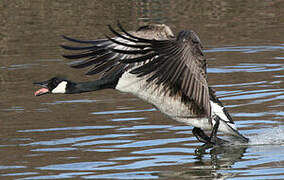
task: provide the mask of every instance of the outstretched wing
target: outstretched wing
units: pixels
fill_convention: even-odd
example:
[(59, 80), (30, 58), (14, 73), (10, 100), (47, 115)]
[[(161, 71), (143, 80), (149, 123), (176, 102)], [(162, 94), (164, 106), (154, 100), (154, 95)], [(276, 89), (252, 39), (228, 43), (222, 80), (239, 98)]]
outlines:
[[(142, 65), (129, 72), (135, 74), (139, 77), (147, 76), (147, 82), (165, 86), (169, 88), (173, 94), (180, 91), (201, 109), (209, 118), (211, 115), (210, 100), (206, 69), (206, 60), (201, 49), (201, 43), (197, 35), (192, 31), (184, 31), (180, 32), (177, 38), (173, 40), (162, 40), (146, 39), (135, 36), (127, 32), (121, 27), (120, 28), (127, 36), (127, 38), (120, 37), (125, 40), (131, 40), (131, 41), (144, 46), (142, 50), (119, 50), (113, 49), (112, 51), (119, 53), (122, 55), (135, 55), (135, 57), (131, 57), (123, 56), (120, 61), (126, 64), (130, 64), (140, 62)], [(116, 31), (115, 35), (119, 35)]]
[[(64, 38), (75, 43), (83, 44), (87, 46), (74, 47), (62, 45), (64, 49), (80, 52), (70, 55), (64, 55), (65, 58), (72, 59), (77, 59), (81, 60), (70, 67), (78, 68), (91, 67), (87, 73), (88, 75), (103, 72), (106, 76), (117, 72), (121, 73), (126, 71), (131, 67), (130, 73), (135, 74), (139, 77), (147, 77), (147, 82), (165, 86), (174, 94), (181, 92), (185, 96), (199, 107), (209, 118), (211, 115), (211, 111), (209, 97), (209, 90), (207, 82), (206, 65), (206, 60), (202, 52), (199, 37), (192, 31), (184, 31), (180, 32), (177, 38), (170, 40), (161, 32), (158, 32), (153, 29), (152, 34), (154, 34), (147, 39), (126, 32), (119, 23), (118, 26), (123, 34), (119, 33), (109, 26), (110, 31), (117, 37), (109, 38), (92, 41), (83, 41), (74, 39), (64, 36)], [(158, 40), (160, 39), (167, 39), (169, 40)], [(160, 38), (158, 36), (165, 36)]]
[(90, 68), (86, 74), (89, 75), (96, 74), (98, 73), (107, 71), (107, 69), (110, 69), (115, 66), (118, 62), (118, 55), (109, 50), (108, 48), (115, 46), (112, 42), (106, 39), (97, 40), (91, 41), (86, 41), (74, 39), (69, 37), (63, 36), (63, 38), (79, 45), (80, 46), (71, 46), (61, 45), (62, 48), (73, 51), (75, 53), (67, 55), (63, 55), (64, 58), (70, 59), (77, 60), (71, 64), (71, 67), (76, 68), (81, 68), (90, 67)]
[(132, 52), (138, 49), (143, 52), (143, 48), (145, 48), (145, 45), (140, 45), (136, 43), (137, 42), (130, 39), (125, 36), (120, 34), (116, 34), (116, 32), (109, 26), (110, 30), (117, 36), (113, 38), (107, 37), (106, 39), (92, 40), (79, 40), (75, 39), (65, 36), (63, 38), (76, 44), (80, 46), (73, 46), (61, 45), (61, 47), (67, 50), (74, 52), (74, 53), (67, 55), (62, 56), (68, 59), (77, 60), (71, 64), (71, 68), (82, 68), (91, 67), (86, 74), (89, 75), (97, 74), (103, 72), (103, 76), (105, 76), (124, 72), (124, 71), (133, 66), (130, 64), (121, 63), (121, 59), (134, 56), (126, 53), (123, 54), (119, 51), (128, 51)]

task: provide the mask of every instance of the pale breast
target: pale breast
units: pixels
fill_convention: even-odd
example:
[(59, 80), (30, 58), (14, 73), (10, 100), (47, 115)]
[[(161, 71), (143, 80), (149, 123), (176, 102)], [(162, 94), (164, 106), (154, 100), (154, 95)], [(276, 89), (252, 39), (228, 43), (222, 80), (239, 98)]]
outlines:
[(147, 77), (139, 78), (135, 77), (137, 76), (127, 72), (122, 75), (122, 76), (119, 80), (116, 89), (122, 92), (132, 93), (134, 95), (142, 99), (147, 102), (152, 104), (156, 107), (162, 112), (167, 115), (173, 117), (179, 116), (184, 117), (189, 117), (196, 116), (196, 114), (192, 114), (192, 111), (190, 107), (190, 104), (186, 104), (181, 101), (181, 97), (177, 96), (169, 96), (169, 93), (162, 93), (166, 90), (161, 86), (157, 88), (157, 87), (153, 85), (149, 85), (146, 81)]

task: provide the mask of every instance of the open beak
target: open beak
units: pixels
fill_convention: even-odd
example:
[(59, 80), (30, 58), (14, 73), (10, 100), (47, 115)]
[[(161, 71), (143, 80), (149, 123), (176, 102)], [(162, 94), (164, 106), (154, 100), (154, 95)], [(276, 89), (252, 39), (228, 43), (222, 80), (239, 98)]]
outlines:
[(40, 96), (46, 94), (50, 92), (47, 86), (48, 85), (48, 81), (44, 81), (42, 82), (34, 82), (33, 84), (37, 85), (42, 86), (42, 88), (38, 90), (33, 94), (36, 96)]

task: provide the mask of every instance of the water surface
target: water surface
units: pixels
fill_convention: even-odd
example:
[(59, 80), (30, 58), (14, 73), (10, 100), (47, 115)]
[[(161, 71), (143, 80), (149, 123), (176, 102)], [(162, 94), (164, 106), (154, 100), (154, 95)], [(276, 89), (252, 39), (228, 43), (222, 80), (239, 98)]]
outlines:
[[(283, 1), (184, 1), (95, 1), (8, 1), (0, 3), (0, 115), (1, 130), (0, 135), (0, 179), (138, 179), (269, 179), (284, 179), (284, 87), (283, 83), (284, 73), (284, 27), (283, 16), (284, 6)], [(66, 95), (48, 95), (34, 98), (33, 93), (37, 88), (31, 82), (45, 80), (57, 75), (62, 75), (73, 81), (85, 81), (97, 78), (84, 75), (85, 70), (72, 69), (67, 65), (71, 62), (60, 57), (64, 52), (58, 45), (66, 43), (60, 36), (64, 34), (75, 38), (88, 39), (102, 38), (107, 33), (107, 24), (115, 25), (118, 19), (130, 30), (150, 22), (165, 23), (171, 26), (175, 32), (184, 29), (193, 29), (199, 33), (208, 62), (209, 82), (231, 114), (241, 133), (252, 139), (249, 144), (234, 144), (224, 147), (204, 148), (191, 133), (192, 127), (172, 120), (162, 114), (150, 105), (129, 94), (108, 90), (82, 94)]]

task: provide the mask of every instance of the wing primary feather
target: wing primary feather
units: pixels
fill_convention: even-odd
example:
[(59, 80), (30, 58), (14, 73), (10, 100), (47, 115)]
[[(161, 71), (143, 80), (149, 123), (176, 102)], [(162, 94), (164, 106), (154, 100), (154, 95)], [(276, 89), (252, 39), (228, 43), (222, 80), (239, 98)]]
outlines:
[(120, 41), (115, 40), (114, 38), (110, 38), (109, 36), (106, 36), (109, 40), (116, 44), (117, 44), (128, 47), (134, 48), (138, 48), (143, 49), (147, 47), (149, 47), (149, 45), (144, 45), (130, 44), (124, 43)]
[[(185, 91), (184, 92), (185, 94), (189, 94), (190, 88), (190, 84), (192, 80), (193, 80), (191, 75), (189, 74), (188, 70), (185, 70), (185, 76), (188, 76), (188, 80), (187, 78), (184, 78), (183, 82), (182, 80), (182, 87), (184, 87)], [(191, 99), (192, 99), (190, 96), (188, 97)]]
[(194, 75), (191, 75), (191, 79), (190, 83), (188, 87), (188, 91), (186, 92), (185, 92), (188, 96), (189, 97), (192, 99), (194, 99), (192, 97), (195, 86), (195, 80), (193, 76)]
[(79, 63), (73, 64), (70, 66), (73, 68), (83, 68), (91, 65), (100, 63), (106, 60), (106, 59), (114, 57), (114, 54), (112, 53), (108, 53), (103, 55), (102, 55), (98, 57), (92, 57), (86, 60)]
[(111, 66), (106, 69), (102, 74), (100, 77), (103, 78), (110, 79), (108, 78), (113, 78), (114, 75), (121, 75), (119, 74), (123, 73), (125, 65), (121, 63), (117, 63), (117, 62), (115, 63)]
[(154, 74), (145, 81), (149, 83), (151, 82), (157, 78), (158, 78), (158, 73), (156, 73)]
[(182, 74), (183, 72), (184, 74), (185, 69), (185, 65), (183, 63), (179, 63), (177, 67), (174, 72), (174, 73), (170, 79), (168, 80), (172, 83), (177, 82), (179, 79), (180, 81), (180, 78)]
[(157, 71), (157, 67), (156, 69), (157, 65), (158, 67), (162, 65), (164, 63), (162, 61), (158, 61), (156, 62), (152, 65), (151, 66), (150, 62), (148, 68), (143, 71), (140, 72), (138, 76), (138, 77), (142, 77), (155, 71)]
[(79, 47), (69, 46), (64, 45), (60, 45), (63, 49), (70, 50), (87, 50), (92, 49), (98, 47), (96, 45), (92, 46)]
[(93, 40), (80, 40), (65, 36), (66, 35), (62, 35), (63, 38), (69, 41), (79, 43), (93, 44), (97, 44), (102, 43), (107, 41), (109, 41), (105, 39)]
[(155, 69), (157, 62), (158, 64), (161, 57), (157, 57), (159, 58), (155, 58), (149, 62), (143, 65), (141, 65), (141, 66), (130, 71), (130, 73), (135, 74), (143, 74), (141, 73), (148, 71), (146, 70), (150, 70), (150, 71), (146, 73), (148, 73), (152, 71), (154, 70), (152, 69)]
[(87, 51), (80, 54), (65, 55), (61, 55), (65, 58), (70, 59), (78, 59), (86, 57), (94, 56), (102, 53), (106, 51), (105, 49), (101, 48), (102, 49), (98, 49), (93, 51)]
[(97, 74), (103, 71), (109, 67), (111, 67), (114, 63), (115, 65), (115, 59), (116, 61), (115, 57), (114, 59), (109, 60), (103, 63), (97, 65), (91, 68), (86, 74), (86, 75), (90, 75)]
[(202, 89), (201, 84), (197, 84), (197, 89), (196, 96), (197, 102), (199, 105), (203, 105), (201, 103), (201, 98), (200, 93)]
[(91, 56), (95, 54), (93, 52), (89, 52), (87, 53), (78, 54), (68, 55), (61, 55), (65, 58), (70, 59), (78, 59)]
[(195, 85), (195, 80), (193, 75), (191, 75), (191, 79), (188, 90), (190, 90), (185, 93), (189, 95), (188, 96), (192, 99), (193, 99), (192, 96), (194, 91)]
[[(197, 98), (196, 99), (197, 89), (198, 84), (195, 80), (194, 83), (194, 84), (192, 92), (193, 99), (196, 100)], [(195, 98), (194, 99), (194, 97), (195, 97)]]
[[(167, 84), (165, 83), (170, 82), (169, 80), (171, 77), (173, 73), (173, 71), (177, 70), (176, 69), (177, 63), (173, 62), (169, 62), (169, 63), (168, 65), (166, 61), (164, 64), (164, 65), (167, 64), (164, 68), (161, 69), (164, 71), (163, 75), (160, 80), (160, 84), (161, 83)], [(172, 67), (169, 67), (170, 66)]]
[(71, 64), (70, 67), (75, 68), (83, 68), (91, 65), (95, 62), (93, 62), (95, 59), (95, 57), (91, 57), (87, 59), (77, 63)]
[(140, 41), (133, 39), (132, 39), (122, 35), (116, 31), (109, 25), (108, 26), (110, 31), (115, 35), (123, 39), (127, 40), (131, 42), (135, 42), (136, 43)]
[(155, 69), (153, 71), (155, 72), (151, 77), (146, 80), (148, 82), (150, 82), (156, 79), (158, 79), (155, 83), (159, 85), (161, 82), (162, 77), (163, 79), (163, 75), (165, 72), (163, 68), (166, 63), (167, 59), (161, 58), (161, 59), (156, 65)]
[(146, 55), (133, 58), (123, 59), (120, 60), (120, 62), (125, 63), (130, 63), (141, 62), (152, 58), (157, 55), (159, 55), (155, 52), (153, 53), (151, 53)]
[[(202, 91), (202, 96), (204, 96), (206, 92), (206, 89), (204, 87)], [(206, 102), (206, 98), (203, 97), (203, 104), (204, 104), (208, 103)]]
[[(172, 83), (177, 82), (181, 74), (184, 73), (184, 67), (185, 67), (183, 63), (175, 60), (171, 60), (177, 63), (175, 63), (175, 66), (171, 67), (173, 68), (169, 67), (175, 71), (173, 72), (171, 72), (171, 78), (169, 78), (169, 81)], [(181, 52), (181, 49), (177, 48), (175, 49), (177, 49), (176, 54), (178, 54), (174, 57), (179, 57)]]
[(146, 54), (152, 51), (154, 50), (150, 48), (149, 49), (139, 50), (126, 50), (118, 49), (110, 48), (111, 51), (123, 54)]
[(163, 64), (160, 65), (156, 67), (156, 73), (160, 75), (160, 77), (157, 82), (157, 84), (159, 84), (163, 83), (168, 80), (168, 78), (172, 75), (171, 70), (176, 70), (177, 65), (176, 61), (172, 61), (170, 57), (166, 57), (165, 59), (164, 57)]
[(161, 54), (168, 54), (168, 49), (170, 49), (176, 46), (177, 46), (177, 45), (176, 41), (168, 40), (164, 40), (156, 41), (158, 40), (153, 40), (151, 44), (154, 49), (155, 47), (155, 50)]
[(135, 68), (132, 72), (140, 75), (137, 76), (140, 77), (141, 77), (148, 74), (152, 72), (156, 72), (148, 79), (148, 83), (149, 82), (157, 78), (159, 79), (155, 82), (158, 84), (160, 84), (166, 82), (171, 76), (174, 72), (178, 66), (178, 64), (174, 57), (175, 57), (180, 53), (180, 49), (176, 47), (176, 43), (175, 46), (168, 46), (167, 49), (168, 56), (160, 56), (136, 69)]
[[(203, 104), (204, 102), (203, 98), (204, 99), (205, 99), (204, 96), (204, 89), (206, 88), (202, 87), (200, 92), (200, 96), (201, 98), (200, 103)], [(206, 104), (206, 103), (205, 102), (205, 104)]]
[(137, 37), (127, 32), (118, 21), (117, 25), (121, 31), (127, 35), (128, 36), (139, 41), (139, 42), (150, 43), (151, 41), (152, 40)]
[(158, 81), (158, 84), (162, 83), (166, 84), (169, 83), (173, 84), (175, 82), (173, 81), (168, 81), (173, 78), (178, 79), (179, 79), (179, 76), (175, 76), (182, 73), (181, 70), (183, 70), (178, 67), (180, 67), (182, 63), (181, 63), (174, 58), (178, 58), (180, 55), (181, 50), (177, 47), (173, 47), (171, 51), (168, 53), (171, 54), (167, 57), (165, 57), (165, 63), (161, 66), (156, 69), (159, 71), (160, 71), (161, 77), (162, 78)]

